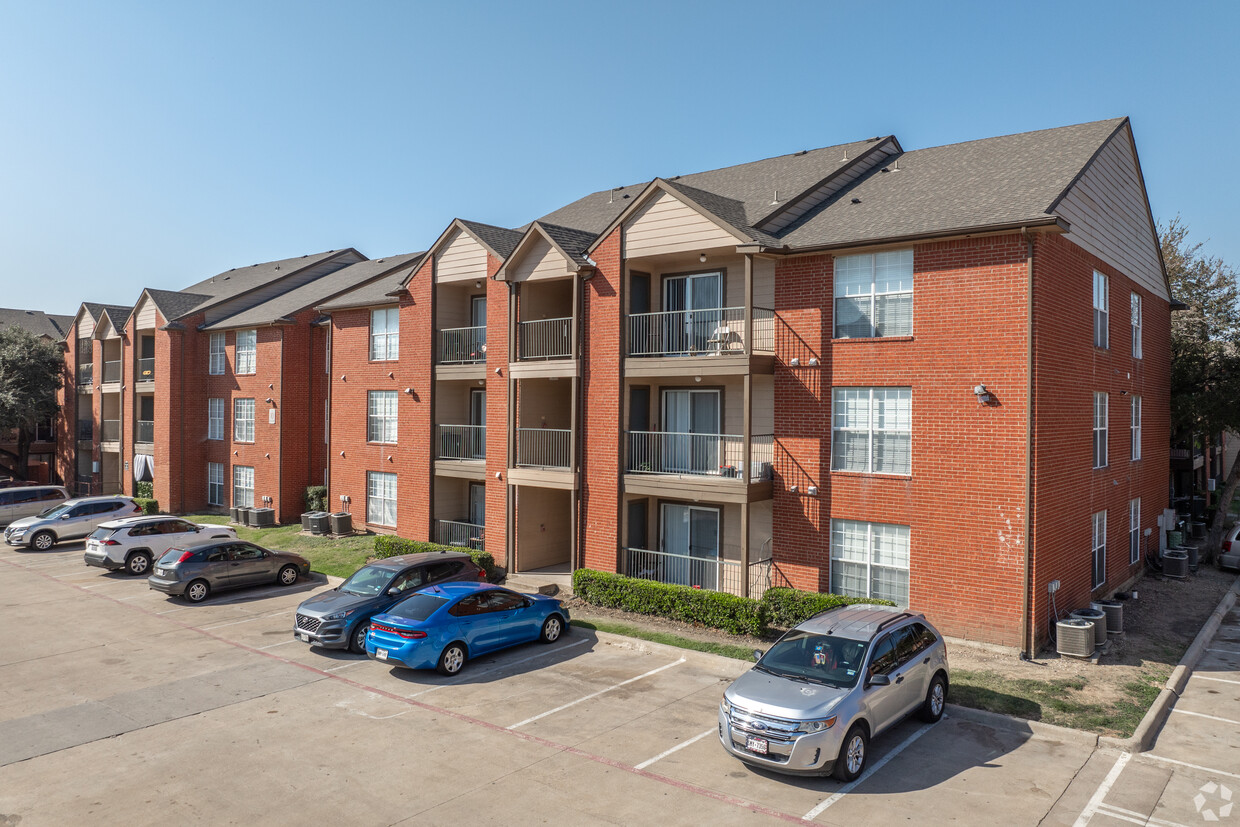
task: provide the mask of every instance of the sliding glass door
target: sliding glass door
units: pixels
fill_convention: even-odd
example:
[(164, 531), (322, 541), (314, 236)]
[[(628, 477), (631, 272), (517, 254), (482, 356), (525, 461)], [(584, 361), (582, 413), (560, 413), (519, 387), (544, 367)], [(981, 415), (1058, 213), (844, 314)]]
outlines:
[(718, 587), (718, 575), (720, 511), (716, 508), (664, 502), (661, 507), (661, 534), (660, 551), (669, 556), (664, 558), (663, 582), (703, 587), (713, 589)]
[(719, 472), (719, 440), (721, 413), (720, 390), (663, 390), (663, 471), (671, 473), (711, 474)]

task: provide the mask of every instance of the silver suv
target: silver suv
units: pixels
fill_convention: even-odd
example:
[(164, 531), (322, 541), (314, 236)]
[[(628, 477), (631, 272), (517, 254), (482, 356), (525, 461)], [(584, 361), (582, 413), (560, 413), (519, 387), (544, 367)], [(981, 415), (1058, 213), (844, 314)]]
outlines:
[(15, 521), (4, 530), (4, 540), (8, 545), (27, 546), (42, 551), (48, 550), (61, 541), (85, 537), (90, 534), (104, 522), (128, 516), (140, 515), (143, 511), (131, 498), (122, 496), (98, 496), (68, 500), (33, 517), (28, 517)]
[(822, 613), (792, 628), (764, 654), (755, 650), (756, 665), (725, 690), (718, 714), (719, 736), (726, 751), (748, 764), (788, 774), (831, 775), (844, 782), (855, 780), (866, 767), (869, 740), (915, 711), (927, 722), (937, 721), (943, 713), (950, 679), (944, 639), (922, 615), (882, 606), (848, 606)]
[(112, 570), (124, 569), (130, 575), (148, 575), (153, 561), (159, 559), (172, 547), (186, 548), (192, 545), (217, 540), (236, 540), (236, 530), (225, 525), (196, 524), (183, 519), (166, 515), (127, 518), (105, 522), (88, 537), (84, 554), (85, 564)]

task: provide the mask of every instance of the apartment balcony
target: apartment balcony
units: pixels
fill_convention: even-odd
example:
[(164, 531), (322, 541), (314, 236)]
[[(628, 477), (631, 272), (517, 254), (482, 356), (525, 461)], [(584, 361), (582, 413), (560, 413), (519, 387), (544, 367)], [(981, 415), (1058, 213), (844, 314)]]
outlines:
[(121, 421), (118, 419), (106, 419), (102, 421), (101, 436), (101, 442), (106, 443), (115, 443), (120, 441), (121, 427)]
[(746, 341), (746, 309), (741, 306), (629, 314), (626, 374), (637, 376), (674, 375), (678, 373), (719, 374), (747, 371), (769, 372), (773, 371), (774, 337), (774, 313), (771, 309), (754, 307), (750, 319), (750, 341)]
[(155, 377), (155, 358), (141, 358), (137, 360), (137, 369), (136, 382), (153, 382)]
[(625, 548), (626, 574), (631, 577), (664, 583), (681, 585), (738, 595), (743, 594), (742, 585), (747, 578), (748, 597), (760, 598), (771, 583), (771, 560), (767, 549), (765, 559), (753, 560), (747, 567), (740, 561), (741, 553), (739, 546), (722, 545), (715, 548), (699, 550), (701, 554), (682, 554), (636, 548)]
[(517, 428), (517, 466), (526, 468), (567, 469), (571, 468), (571, 430), (543, 428)]
[(571, 317), (518, 322), (518, 360), (540, 360), (573, 358), (572, 328), (574, 323)]
[(77, 385), (80, 387), (93, 385), (93, 364), (88, 363), (77, 365)]
[(75, 495), (81, 497), (96, 495), (101, 493), (101, 487), (93, 481), (92, 477), (84, 475), (80, 475), (75, 478), (74, 491)]
[(103, 377), (102, 382), (105, 384), (112, 384), (121, 382), (122, 372), (122, 364), (121, 360), (114, 360), (112, 361), (105, 361), (103, 365)]
[(1205, 453), (1197, 448), (1170, 448), (1170, 466), (1172, 471), (1194, 471), (1204, 467)]
[(481, 326), (447, 329), (439, 331), (439, 339), (438, 360), (439, 364), (467, 364), (486, 363), (486, 326)]
[(436, 443), (438, 447), (435, 459), (463, 461), (481, 461), (486, 459), (486, 441), (485, 426), (477, 425), (437, 425), (436, 430)]
[(85, 420), (81, 420), (77, 422), (76, 433), (76, 438), (78, 442), (93, 442), (94, 434), (93, 421)]
[(135, 441), (137, 444), (150, 445), (154, 444), (154, 421), (140, 420), (136, 422)]
[(670, 432), (628, 431), (626, 435), (627, 447), (625, 489), (629, 493), (659, 496), (681, 496), (686, 489), (726, 502), (758, 501), (770, 498), (773, 456), (773, 434), (753, 435), (747, 448), (743, 435)]
[(474, 550), (484, 550), (484, 525), (460, 521), (438, 520), (436, 527), (436, 540), (439, 544)]

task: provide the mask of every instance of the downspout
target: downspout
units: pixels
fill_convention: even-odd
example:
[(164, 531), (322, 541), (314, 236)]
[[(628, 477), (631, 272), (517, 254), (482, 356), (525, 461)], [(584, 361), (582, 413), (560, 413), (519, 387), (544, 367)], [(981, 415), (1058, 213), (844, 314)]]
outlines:
[[(178, 333), (180, 344), (181, 358), (180, 381), (180, 394), (179, 399), (185, 400), (185, 378), (186, 372), (185, 363), (187, 344), (184, 336)], [(185, 508), (185, 496), (184, 491), (186, 475), (182, 467), (182, 472), (178, 475), (180, 479), (180, 495), (178, 503), (180, 510)], [(179, 464), (183, 464), (185, 456), (184, 448), (185, 430), (183, 426), (178, 429), (180, 434), (178, 460)]]
[(331, 344), (333, 333), (334, 317), (330, 317), (325, 330), (325, 363), (326, 375), (324, 428), (325, 426), (325, 472), (326, 476), (324, 482), (327, 489), (324, 501), (325, 506), (331, 502), (331, 475), (330, 471), (332, 462), (331, 437), (333, 419), (331, 406), (333, 383), (333, 351)]
[[(285, 328), (282, 326), (278, 328), (281, 334), (280, 362), (277, 377), (281, 382), (281, 389), (276, 392), (278, 441), (277, 472), (277, 494), (273, 501), (273, 505), (278, 502), (281, 511), (284, 505), (283, 498), (283, 468), (284, 464), (283, 441), (283, 410), (284, 360), (286, 345)], [(277, 510), (275, 516), (277, 522), (279, 522), (279, 510)]]
[(1025, 556), (1022, 589), (1022, 650), (1020, 656), (1023, 661), (1032, 659), (1035, 648), (1035, 626), (1031, 619), (1032, 601), (1032, 540), (1031, 536), (1033, 422), (1034, 410), (1033, 383), (1034, 359), (1033, 352), (1034, 248), (1034, 236), (1025, 228), (1021, 228), (1021, 235), (1026, 241), (1027, 296), (1026, 343), (1026, 415), (1025, 435), (1026, 465), (1024, 479), (1024, 498), (1025, 502), (1023, 526)]

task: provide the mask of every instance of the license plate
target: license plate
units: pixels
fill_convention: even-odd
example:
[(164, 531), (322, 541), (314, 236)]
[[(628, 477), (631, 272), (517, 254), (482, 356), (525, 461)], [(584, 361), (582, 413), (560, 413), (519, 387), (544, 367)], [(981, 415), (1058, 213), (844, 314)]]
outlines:
[(757, 754), (768, 754), (769, 748), (769, 743), (767, 739), (754, 737), (747, 737), (746, 744), (746, 749)]
[(161, 568), (157, 568), (156, 571), (156, 575), (159, 576), (165, 576), (166, 574), (166, 570)]
[(310, 635), (303, 633), (297, 633), (297, 637), (306, 642), (310, 642), (311, 640)]
[(386, 660), (388, 657), (388, 651), (383, 649), (376, 649), (376, 658), (380, 660)]

